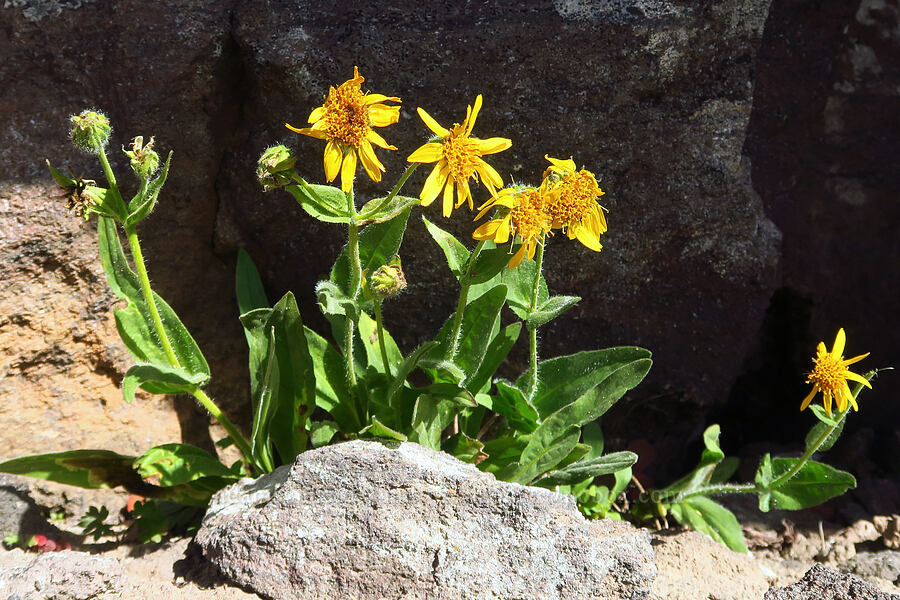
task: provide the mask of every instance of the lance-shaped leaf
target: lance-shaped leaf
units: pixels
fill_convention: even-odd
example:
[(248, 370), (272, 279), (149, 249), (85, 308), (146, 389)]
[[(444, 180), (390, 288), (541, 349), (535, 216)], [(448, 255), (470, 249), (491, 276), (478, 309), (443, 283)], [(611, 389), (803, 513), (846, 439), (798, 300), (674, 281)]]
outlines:
[(149, 215), (155, 207), (161, 189), (166, 181), (173, 152), (171, 150), (168, 155), (165, 163), (158, 176), (149, 183), (143, 193), (133, 198), (129, 205), (129, 214), (125, 222), (128, 225), (134, 225)]
[(716, 469), (725, 457), (719, 445), (720, 427), (717, 423), (707, 428), (703, 435), (704, 447), (699, 464), (692, 472), (665, 488), (665, 492), (690, 492), (710, 482)]
[(228, 468), (216, 458), (203, 449), (188, 444), (172, 443), (152, 448), (133, 461), (134, 467), (142, 478), (147, 479), (162, 487), (172, 487), (209, 477), (219, 477), (237, 480), (241, 477), (240, 470)]
[(541, 484), (546, 486), (567, 485), (573, 485), (588, 479), (603, 475), (611, 474), (632, 467), (637, 461), (637, 455), (627, 450), (606, 455), (575, 462), (562, 469), (552, 472), (540, 480)]
[(452, 235), (431, 222), (423, 216), (422, 218), (425, 225), (426, 229), (444, 253), (449, 267), (457, 279), (461, 278), (470, 254), (468, 249)]
[(189, 393), (205, 381), (203, 375), (192, 375), (184, 370), (162, 365), (138, 363), (129, 368), (122, 382), (122, 389), (124, 401), (129, 404), (133, 399), (136, 391), (139, 386), (152, 394), (168, 394)]
[(733, 513), (721, 505), (704, 496), (695, 496), (671, 507), (671, 513), (679, 522), (711, 537), (715, 540), (727, 546), (734, 551), (746, 554), (749, 553), (744, 541), (741, 527)]
[[(526, 260), (514, 269), (508, 269), (502, 272), (499, 280), (509, 288), (507, 300), (510, 307), (517, 316), (524, 321), (532, 311), (532, 306), (534, 283), (537, 272), (536, 262)], [(542, 306), (549, 300), (549, 294), (546, 282), (540, 274), (538, 289), (537, 306)]]
[(496, 381), (497, 395), (492, 398), (492, 410), (505, 418), (508, 424), (513, 428), (524, 433), (532, 433), (538, 426), (539, 416), (536, 410), (528, 400), (524, 392), (517, 387), (503, 380)]
[[(358, 240), (361, 269), (372, 273), (381, 266), (388, 264), (400, 248), (406, 228), (410, 210), (401, 213), (391, 220), (366, 226), (359, 234)], [(346, 295), (350, 295), (349, 285), (351, 270), (349, 249), (345, 246), (333, 266), (329, 280), (340, 288)]]
[(346, 194), (340, 189), (332, 186), (311, 184), (303, 185), (289, 185), (284, 187), (308, 214), (320, 221), (331, 223), (349, 223), (349, 214)]
[(132, 467), (135, 457), (122, 455), (108, 450), (84, 449), (20, 457), (0, 463), (0, 472), (26, 476), (89, 489), (104, 488), (122, 486), (133, 489), (141, 488), (145, 483)]
[[(509, 270), (508, 265), (513, 255), (521, 244), (513, 244), (512, 246), (505, 244), (499, 247), (489, 240), (484, 245), (475, 262), (471, 269), (469, 277), (470, 283), (475, 285), (482, 284), (495, 279), (499, 275)], [(497, 283), (502, 283), (502, 281), (497, 281)]]
[(778, 478), (794, 467), (798, 459), (792, 458), (771, 458), (768, 454), (763, 457), (755, 478), (755, 484), (763, 491), (759, 491), (759, 509), (765, 512), (772, 508), (786, 510), (798, 510), (817, 505), (839, 495), (856, 486), (856, 480), (851, 474), (834, 468), (826, 464), (810, 460), (806, 462), (794, 476), (775, 487), (771, 486)]
[[(357, 323), (358, 327), (357, 331), (364, 347), (368, 365), (377, 371), (385, 372), (385, 368), (381, 354), (376, 321), (366, 314), (361, 312)], [(384, 336), (385, 348), (391, 372), (403, 361), (403, 357), (395, 341), (384, 326), (382, 330)]]
[(340, 432), (340, 428), (336, 422), (327, 420), (312, 423), (310, 430), (310, 440), (314, 448), (322, 447), (329, 444), (334, 437)]
[(553, 423), (549, 425), (545, 422), (532, 433), (527, 436), (527, 444), (517, 462), (510, 465), (497, 475), (498, 479), (524, 484), (528, 484), (544, 473), (551, 470), (569, 455), (578, 442), (581, 433), (579, 428), (574, 426), (562, 428), (559, 423)]
[(480, 441), (469, 436), (464, 433), (460, 433), (452, 436), (445, 441), (441, 447), (443, 451), (465, 462), (476, 464), (484, 460), (487, 456), (484, 452), (484, 444)]
[(494, 337), (488, 345), (477, 371), (466, 379), (466, 385), (473, 393), (486, 392), (490, 389), (492, 378), (517, 340), (522, 328), (521, 322), (516, 322), (505, 327)]
[(820, 452), (824, 452), (832, 448), (842, 433), (846, 420), (846, 412), (837, 415), (835, 419), (828, 417), (821, 405), (813, 405), (812, 409), (820, 421), (810, 429), (805, 439), (805, 444), (807, 449), (811, 448), (814, 444), (818, 444), (816, 451)]
[(440, 443), (441, 433), (453, 418), (452, 402), (437, 396), (423, 394), (418, 396), (413, 409), (411, 426), (412, 430), (409, 436), (409, 440), (431, 448), (435, 450), (440, 450)]
[(242, 247), (238, 252), (236, 267), (235, 288), (239, 311), (241, 315), (255, 309), (262, 308), (268, 308), (269, 304), (260, 275), (251, 257)]
[(304, 330), (308, 341), (308, 345), (315, 371), (316, 397), (316, 405), (330, 414), (335, 420), (343, 433), (356, 433), (365, 426), (354, 408), (353, 398), (346, 384), (346, 377), (341, 356), (325, 339), (305, 326)]
[[(144, 299), (137, 274), (129, 266), (116, 230), (115, 222), (108, 218), (100, 217), (98, 227), (98, 243), (102, 264), (110, 287), (117, 296), (128, 301), (128, 307), (114, 311), (117, 325), (120, 336), (136, 362), (168, 366), (172, 366), (155, 332), (147, 303)], [(164, 329), (181, 368), (194, 376), (202, 376), (204, 381), (208, 380), (210, 372), (207, 363), (195, 341), (168, 304), (154, 292), (153, 297)]]
[(402, 433), (388, 427), (379, 421), (376, 417), (372, 417), (372, 422), (358, 433), (360, 437), (365, 437), (384, 438), (401, 442), (407, 441), (407, 436)]
[(529, 313), (526, 318), (526, 324), (529, 329), (534, 329), (541, 326), (554, 319), (567, 310), (579, 302), (582, 298), (575, 296), (552, 296), (540, 305), (538, 309)]
[(381, 223), (392, 219), (404, 212), (419, 204), (420, 200), (416, 198), (396, 195), (388, 203), (382, 206), (385, 198), (380, 198), (374, 199), (368, 202), (360, 209), (358, 224), (363, 225), (374, 223)]

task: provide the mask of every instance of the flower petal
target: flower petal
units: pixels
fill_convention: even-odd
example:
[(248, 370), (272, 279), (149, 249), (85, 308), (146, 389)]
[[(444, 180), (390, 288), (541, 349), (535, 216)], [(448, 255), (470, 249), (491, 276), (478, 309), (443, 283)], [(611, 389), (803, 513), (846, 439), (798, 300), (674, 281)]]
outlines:
[(408, 162), (429, 163), (440, 160), (443, 156), (443, 145), (439, 143), (427, 143), (414, 151), (407, 159)]
[(438, 124), (425, 110), (418, 106), (417, 112), (422, 120), (430, 130), (440, 137), (445, 138), (449, 136), (450, 132)]
[(872, 389), (870, 382), (865, 377), (855, 373), (846, 370), (841, 373), (842, 377), (861, 383), (870, 389)]
[(384, 127), (397, 123), (399, 119), (400, 110), (400, 106), (389, 106), (378, 104), (369, 107), (368, 114), (371, 126)]
[(846, 336), (843, 328), (840, 328), (836, 336), (834, 344), (831, 352), (832, 356), (833, 356), (839, 359), (842, 357), (846, 342)]
[(859, 361), (867, 357), (870, 353), (865, 353), (865, 354), (854, 357), (853, 358), (841, 361), (844, 366), (847, 366), (854, 363)]
[(498, 137), (485, 139), (469, 138), (471, 142), (473, 142), (478, 152), (482, 155), (487, 155), (501, 152), (511, 147), (512, 143), (510, 139)]
[(353, 188), (353, 182), (355, 175), (357, 163), (357, 156), (355, 151), (350, 150), (345, 154), (341, 169), (341, 190), (348, 194)]
[(503, 221), (498, 219), (489, 221), (476, 228), (472, 235), (473, 239), (481, 241), (494, 239), (497, 230)]
[(580, 242), (588, 248), (598, 252), (602, 250), (602, 246), (597, 238), (587, 229), (583, 225), (579, 224), (569, 228), (570, 232), (574, 231), (575, 236), (578, 240)]
[(308, 119), (308, 123), (314, 123), (320, 120), (325, 116), (326, 110), (324, 106), (319, 106), (312, 111)]
[(800, 409), (801, 411), (807, 408), (811, 401), (819, 390), (818, 386), (814, 385), (810, 393), (806, 396), (802, 402)]
[(387, 143), (382, 136), (373, 130), (370, 129), (365, 138), (377, 146), (378, 146), (384, 149), (393, 150), (397, 150), (398, 148), (392, 145)]
[(526, 244), (522, 244), (509, 263), (508, 268), (512, 269), (516, 267), (520, 264), (524, 257), (527, 249)]
[(324, 167), (327, 181), (330, 182), (336, 178), (341, 166), (341, 164), (343, 159), (341, 147), (331, 139), (326, 146), (324, 154)]
[(446, 183), (448, 176), (448, 172), (441, 163), (437, 163), (427, 178), (424, 184), (419, 197), (423, 206), (429, 206), (438, 195)]
[(552, 158), (545, 154), (545, 159), (551, 163), (553, 167), (556, 167), (557, 172), (573, 172), (577, 169), (574, 161), (572, 158), (563, 160), (564, 159), (558, 159)]
[(442, 216), (447, 217), (451, 216), (453, 205), (453, 188), (454, 180), (453, 178), (449, 178), (444, 188), (442, 204)]
[(476, 98), (474, 105), (474, 107), (467, 107), (467, 115), (465, 125), (466, 136), (470, 135), (473, 129), (477, 116), (480, 111), (483, 101), (482, 95), (480, 93)]
[(475, 167), (476, 171), (480, 176), (486, 187), (493, 193), (494, 190), (503, 186), (503, 182), (502, 178), (494, 168), (486, 162), (480, 158), (477, 157)]
[(377, 182), (381, 181), (382, 173), (385, 169), (383, 165), (378, 159), (371, 144), (368, 140), (363, 140), (359, 149), (359, 158), (366, 172), (373, 181)]
[(387, 101), (402, 102), (401, 98), (397, 97), (391, 97), (381, 94), (371, 93), (364, 96), (364, 104), (370, 105)]
[(457, 196), (458, 200), (456, 206), (457, 208), (463, 204), (467, 199), (468, 201), (470, 210), (474, 208), (471, 192), (469, 187), (468, 180), (463, 180), (457, 183)]
[(844, 387), (844, 392), (846, 395), (847, 400), (848, 400), (854, 409), (854, 411), (858, 412), (859, 408), (857, 403), (852, 393), (846, 384)]
[(312, 137), (319, 139), (328, 139), (327, 132), (320, 129), (304, 128), (296, 128), (286, 123), (285, 124), (286, 127), (295, 132)]

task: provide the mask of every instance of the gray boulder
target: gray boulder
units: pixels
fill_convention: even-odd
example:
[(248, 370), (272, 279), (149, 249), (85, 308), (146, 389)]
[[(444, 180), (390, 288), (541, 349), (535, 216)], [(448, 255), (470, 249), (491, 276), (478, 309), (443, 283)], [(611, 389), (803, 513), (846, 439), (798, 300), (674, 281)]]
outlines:
[(817, 563), (797, 583), (781, 588), (772, 588), (766, 594), (763, 600), (900, 600), (900, 595), (884, 593), (855, 576), (841, 573)]
[(450, 456), (407, 442), (391, 448), (376, 442), (354, 441), (303, 453), (294, 463), (256, 480), (245, 480), (215, 495), (196, 539), (207, 558), (237, 583), (267, 597), (304, 600), (342, 598), (469, 599), (494, 598), (538, 599), (577, 598), (644, 599), (656, 574), (649, 535), (626, 524), (609, 521), (588, 522), (578, 513), (573, 498), (542, 489), (495, 481), (494, 477)]

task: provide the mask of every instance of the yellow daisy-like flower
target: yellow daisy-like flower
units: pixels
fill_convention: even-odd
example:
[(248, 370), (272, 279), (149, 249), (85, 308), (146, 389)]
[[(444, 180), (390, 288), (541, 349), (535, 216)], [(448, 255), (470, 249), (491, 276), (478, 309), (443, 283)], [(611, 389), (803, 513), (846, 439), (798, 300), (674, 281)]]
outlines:
[(545, 182), (540, 188), (528, 187), (513, 187), (503, 189), (479, 209), (481, 209), (475, 220), (480, 219), (490, 208), (503, 207), (507, 209), (500, 216), (481, 225), (473, 233), (473, 238), (480, 241), (492, 240), (498, 245), (505, 243), (513, 236), (517, 236), (524, 242), (510, 260), (508, 268), (512, 269), (518, 266), (527, 254), (528, 260), (533, 259), (537, 244), (543, 244), (544, 240), (551, 230), (551, 218), (545, 209), (545, 198), (547, 187)]
[(440, 137), (442, 141), (426, 143), (411, 154), (407, 161), (419, 163), (436, 163), (419, 194), (422, 206), (429, 206), (443, 190), (442, 215), (449, 218), (453, 208), (453, 190), (455, 184), (457, 195), (456, 208), (467, 202), (473, 209), (473, 201), (468, 182), (469, 178), (481, 179), (492, 195), (503, 185), (502, 179), (495, 169), (483, 160), (482, 156), (501, 152), (512, 146), (510, 139), (497, 137), (486, 139), (471, 137), (471, 133), (482, 104), (482, 96), (478, 94), (473, 107), (468, 105), (466, 118), (461, 124), (455, 123), (449, 130), (441, 126), (422, 108), (417, 109), (419, 115), (429, 129)]
[(314, 109), (307, 120), (313, 126), (306, 128), (297, 128), (285, 123), (288, 129), (314, 138), (327, 140), (324, 156), (324, 167), (327, 181), (331, 183), (341, 171), (341, 188), (346, 193), (352, 189), (358, 159), (371, 179), (378, 182), (385, 168), (374, 153), (373, 144), (385, 149), (398, 150), (371, 128), (388, 126), (398, 122), (400, 107), (382, 104), (386, 101), (401, 102), (400, 97), (389, 97), (382, 94), (365, 94), (360, 90), (365, 78), (359, 75), (358, 68), (354, 66), (354, 77), (335, 88), (331, 87), (323, 105)]
[(817, 356), (813, 359), (814, 365), (813, 370), (807, 375), (807, 383), (813, 383), (813, 389), (801, 404), (801, 410), (806, 409), (815, 395), (821, 390), (823, 397), (823, 405), (827, 414), (831, 415), (832, 397), (836, 402), (838, 410), (842, 412), (846, 410), (848, 403), (858, 412), (858, 406), (849, 388), (848, 380), (853, 380), (861, 383), (871, 389), (871, 385), (866, 378), (848, 370), (847, 366), (865, 358), (869, 353), (863, 354), (844, 361), (843, 354), (846, 341), (845, 331), (841, 328), (837, 334), (832, 350), (828, 352), (823, 341), (818, 343), (817, 350)]
[(595, 200), (605, 193), (599, 188), (595, 176), (585, 169), (578, 171), (572, 159), (565, 160), (555, 159), (544, 155), (551, 164), (544, 173), (544, 179), (550, 182), (551, 197), (548, 202), (547, 211), (551, 215), (553, 228), (563, 229), (569, 239), (576, 239), (591, 250), (599, 251), (603, 248), (598, 238), (608, 230), (603, 208)]

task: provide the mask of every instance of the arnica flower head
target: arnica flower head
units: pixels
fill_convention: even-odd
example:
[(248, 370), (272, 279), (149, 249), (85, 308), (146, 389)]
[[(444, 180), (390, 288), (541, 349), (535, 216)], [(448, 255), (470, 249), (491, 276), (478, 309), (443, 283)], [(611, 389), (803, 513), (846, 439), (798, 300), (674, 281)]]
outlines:
[(482, 156), (501, 152), (512, 146), (511, 139), (497, 137), (486, 139), (470, 137), (482, 103), (482, 97), (479, 93), (473, 106), (467, 106), (467, 116), (462, 123), (455, 123), (449, 130), (441, 126), (422, 108), (417, 109), (419, 115), (426, 125), (441, 140), (426, 143), (411, 154), (407, 161), (419, 163), (436, 163), (419, 194), (422, 206), (429, 206), (443, 190), (442, 215), (449, 218), (453, 208), (453, 190), (456, 185), (457, 200), (455, 206), (459, 208), (466, 200), (473, 209), (473, 200), (468, 182), (469, 178), (480, 179), (492, 195), (503, 185), (502, 179), (495, 169), (483, 160)]
[(385, 127), (398, 122), (400, 107), (383, 104), (387, 101), (401, 102), (401, 98), (361, 92), (361, 86), (365, 79), (359, 75), (358, 67), (354, 67), (354, 77), (335, 88), (331, 87), (323, 105), (314, 109), (307, 120), (313, 126), (306, 128), (298, 128), (286, 123), (286, 127), (293, 131), (319, 139), (327, 140), (324, 156), (324, 167), (327, 181), (331, 183), (341, 171), (341, 188), (346, 193), (352, 189), (358, 159), (371, 179), (378, 182), (385, 168), (375, 154), (372, 144), (385, 149), (398, 150), (395, 146), (389, 145), (382, 136), (374, 131), (372, 127)]
[(557, 159), (545, 156), (551, 164), (543, 174), (550, 187), (550, 197), (547, 204), (547, 211), (552, 219), (552, 227), (562, 229), (570, 239), (576, 239), (589, 249), (599, 252), (602, 248), (598, 238), (608, 230), (603, 208), (595, 200), (605, 194), (599, 187), (593, 174), (585, 169), (577, 170), (574, 161)]
[(821, 391), (823, 395), (823, 405), (827, 414), (831, 415), (832, 397), (836, 402), (838, 411), (842, 412), (846, 410), (848, 403), (858, 412), (858, 406), (848, 385), (848, 380), (853, 380), (861, 383), (871, 389), (871, 385), (866, 378), (848, 370), (847, 366), (865, 358), (869, 353), (863, 354), (847, 360), (843, 359), (843, 353), (846, 341), (845, 333), (842, 327), (838, 332), (831, 351), (827, 351), (824, 342), (819, 342), (817, 349), (817, 356), (813, 359), (814, 365), (813, 370), (807, 375), (807, 383), (813, 383), (813, 389), (801, 404), (801, 410), (806, 409), (815, 395)]
[(503, 189), (482, 206), (475, 220), (480, 219), (490, 208), (501, 207), (507, 209), (500, 212), (500, 216), (483, 224), (473, 232), (473, 238), (480, 241), (491, 240), (498, 245), (505, 243), (515, 236), (522, 240), (522, 245), (507, 264), (510, 269), (517, 267), (527, 254), (529, 260), (533, 258), (537, 244), (543, 244), (551, 229), (551, 218), (545, 209), (545, 200), (547, 188), (546, 182), (539, 187), (512, 187)]

